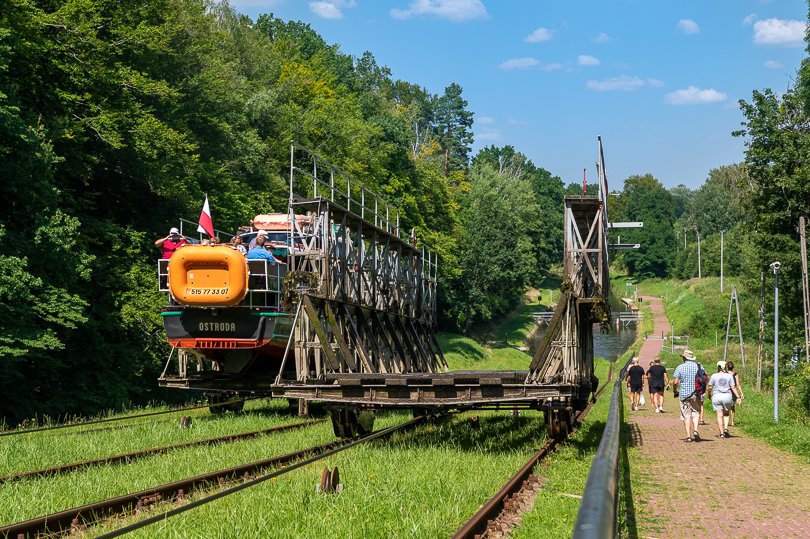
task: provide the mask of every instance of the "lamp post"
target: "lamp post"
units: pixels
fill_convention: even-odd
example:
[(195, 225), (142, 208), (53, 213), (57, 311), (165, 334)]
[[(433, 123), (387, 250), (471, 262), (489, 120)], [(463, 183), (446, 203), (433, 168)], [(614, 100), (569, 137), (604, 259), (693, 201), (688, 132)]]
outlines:
[(774, 296), (775, 300), (774, 325), (774, 412), (774, 419), (775, 423), (778, 423), (778, 393), (779, 389), (778, 372), (778, 342), (779, 331), (778, 320), (779, 304), (778, 300), (779, 282), (779, 271), (781, 266), (780, 262), (777, 261), (770, 264), (775, 276), (775, 287)]

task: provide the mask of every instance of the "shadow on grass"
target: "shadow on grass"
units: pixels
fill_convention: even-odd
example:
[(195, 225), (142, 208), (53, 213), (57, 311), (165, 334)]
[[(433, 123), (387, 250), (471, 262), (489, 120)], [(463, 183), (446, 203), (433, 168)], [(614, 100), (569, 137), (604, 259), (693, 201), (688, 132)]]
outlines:
[(630, 464), (627, 449), (631, 442), (633, 434), (633, 430), (629, 424), (624, 421), (624, 406), (620, 406), (621, 414), (620, 444), (619, 447), (619, 490), (620, 502), (619, 506), (620, 514), (618, 515), (620, 523), (620, 530), (619, 535), (631, 539), (638, 539), (638, 533), (636, 519), (636, 513), (633, 496), (630, 468)]
[(445, 355), (455, 353), (460, 355), (466, 359), (475, 360), (485, 360), (487, 356), (482, 349), (475, 345), (474, 342), (461, 336), (450, 334), (443, 334), (441, 333), (437, 335), (442, 351)]
[(467, 452), (510, 453), (516, 450), (538, 448), (545, 437), (545, 426), (541, 415), (510, 416), (508, 411), (503, 411), (501, 415), (479, 415), (477, 423), (469, 415), (462, 417), (452, 417), (418, 429), (398, 437), (394, 437), (380, 442), (393, 447), (425, 448), (448, 447)]

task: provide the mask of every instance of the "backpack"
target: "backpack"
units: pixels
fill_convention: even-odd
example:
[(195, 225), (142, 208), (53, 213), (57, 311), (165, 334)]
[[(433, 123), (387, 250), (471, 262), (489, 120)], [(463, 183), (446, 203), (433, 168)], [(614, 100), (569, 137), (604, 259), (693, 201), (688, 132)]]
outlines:
[(709, 378), (708, 375), (704, 369), (701, 364), (698, 363), (698, 368), (697, 372), (695, 376), (695, 389), (693, 395), (699, 395), (701, 396), (705, 394)]

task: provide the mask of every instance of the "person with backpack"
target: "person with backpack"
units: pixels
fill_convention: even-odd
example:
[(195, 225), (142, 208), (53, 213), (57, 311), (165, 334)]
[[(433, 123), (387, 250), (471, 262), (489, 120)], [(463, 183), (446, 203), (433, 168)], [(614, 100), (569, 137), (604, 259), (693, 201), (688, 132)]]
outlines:
[(739, 394), (736, 389), (734, 377), (730, 374), (726, 372), (726, 361), (719, 361), (717, 364), (717, 373), (713, 374), (708, 383), (709, 393), (711, 398), (713, 410), (716, 412), (717, 418), (718, 433), (717, 437), (722, 438), (729, 438), (728, 426), (729, 422), (729, 411), (734, 402), (739, 400)]
[(690, 442), (700, 441), (700, 436), (698, 431), (700, 412), (702, 405), (702, 393), (699, 386), (702, 382), (705, 389), (705, 372), (695, 360), (695, 355), (691, 350), (685, 349), (682, 354), (683, 363), (676, 368), (673, 374), (674, 395), (680, 400), (681, 415), (687, 435), (684, 441)]

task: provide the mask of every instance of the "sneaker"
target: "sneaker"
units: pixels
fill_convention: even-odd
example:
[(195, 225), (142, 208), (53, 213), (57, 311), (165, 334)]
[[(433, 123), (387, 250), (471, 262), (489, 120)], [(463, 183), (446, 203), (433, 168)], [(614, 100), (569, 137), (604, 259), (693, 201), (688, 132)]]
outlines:
[(728, 438), (730, 438), (730, 435), (727, 429), (723, 431), (723, 437)]

